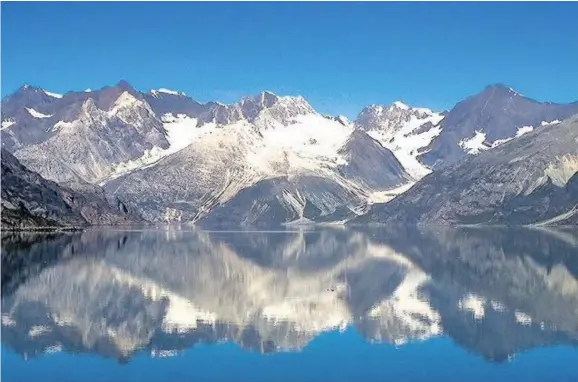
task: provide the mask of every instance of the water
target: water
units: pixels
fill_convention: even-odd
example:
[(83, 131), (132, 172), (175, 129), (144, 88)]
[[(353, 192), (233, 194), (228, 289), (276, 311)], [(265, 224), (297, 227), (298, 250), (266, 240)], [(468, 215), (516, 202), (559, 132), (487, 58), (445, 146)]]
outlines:
[(304, 231), (248, 232), (205, 232), (169, 227), (157, 230), (93, 230), (76, 234), (2, 236), (2, 381), (390, 381), (578, 381), (578, 233), (572, 230), (401, 228), (367, 230), (335, 228)]

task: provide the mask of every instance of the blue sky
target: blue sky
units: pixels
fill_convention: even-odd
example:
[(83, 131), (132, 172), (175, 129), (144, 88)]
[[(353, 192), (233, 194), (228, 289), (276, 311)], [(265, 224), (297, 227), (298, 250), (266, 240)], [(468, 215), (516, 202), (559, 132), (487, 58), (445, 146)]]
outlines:
[(266, 89), (279, 94), (304, 95), (319, 112), (354, 116), (364, 105), (401, 100), (411, 105), (445, 109), (489, 84), (501, 82), (532, 98), (556, 102), (570, 102), (578, 99), (578, 3), (222, 3), (2, 3), (1, 48), (2, 96), (9, 94), (25, 82), (56, 92), (100, 87), (126, 79), (139, 90), (164, 87), (180, 90), (201, 101), (216, 100), (229, 103)]

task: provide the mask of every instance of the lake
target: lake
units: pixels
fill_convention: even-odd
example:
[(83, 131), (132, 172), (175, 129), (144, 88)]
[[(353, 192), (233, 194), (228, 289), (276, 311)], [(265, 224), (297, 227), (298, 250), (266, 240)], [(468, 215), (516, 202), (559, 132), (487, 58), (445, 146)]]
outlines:
[(334, 227), (296, 230), (220, 232), (178, 227), (140, 230), (93, 229), (80, 233), (2, 235), (2, 381), (27, 381), (252, 381), (578, 381), (578, 231), (567, 229), (524, 229), (419, 227), (353, 228)]

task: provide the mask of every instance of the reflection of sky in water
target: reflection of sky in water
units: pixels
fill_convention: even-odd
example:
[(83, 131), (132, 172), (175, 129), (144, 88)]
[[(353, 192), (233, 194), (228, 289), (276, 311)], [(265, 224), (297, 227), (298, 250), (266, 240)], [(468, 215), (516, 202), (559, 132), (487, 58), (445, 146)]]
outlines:
[(411, 230), (369, 232), (327, 229), (306, 233), (230, 233), (142, 231), (95, 231), (48, 240), (3, 242), (3, 251), (15, 256), (3, 256), (2, 303), (2, 381), (177, 381), (181, 380), (288, 381), (302, 380), (361, 381), (578, 381), (578, 349), (563, 345), (578, 343), (578, 236), (575, 231), (493, 230)]
[(492, 363), (459, 347), (448, 338), (437, 338), (396, 348), (387, 344), (373, 345), (364, 340), (352, 329), (342, 333), (332, 332), (322, 334), (311, 342), (302, 352), (288, 353), (260, 354), (243, 350), (233, 344), (199, 345), (177, 356), (164, 358), (152, 358), (147, 354), (139, 354), (127, 364), (122, 365), (114, 360), (91, 355), (72, 356), (65, 353), (57, 353), (27, 361), (3, 348), (2, 361), (2, 381), (37, 381), (56, 382), (79, 381), (87, 382), (116, 381), (164, 381), (171, 382), (200, 380), (207, 381), (252, 381), (402, 381), (477, 382), (498, 381), (575, 382), (578, 378), (578, 349), (564, 346), (533, 350), (520, 354), (508, 363)]

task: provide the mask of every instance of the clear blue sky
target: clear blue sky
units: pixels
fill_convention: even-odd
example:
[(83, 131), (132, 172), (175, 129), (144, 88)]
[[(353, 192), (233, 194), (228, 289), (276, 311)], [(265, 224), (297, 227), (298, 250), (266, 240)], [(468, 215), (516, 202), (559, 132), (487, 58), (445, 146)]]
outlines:
[(265, 89), (281, 94), (304, 95), (319, 112), (354, 116), (364, 105), (401, 100), (411, 105), (445, 109), (490, 83), (502, 82), (535, 99), (557, 102), (578, 100), (578, 3), (248, 3), (64, 3), (2, 3), (1, 32), (2, 96), (9, 94), (24, 83), (40, 86), (54, 92), (100, 87), (126, 79), (139, 90), (164, 87), (180, 90), (201, 101), (217, 100), (228, 103)]

